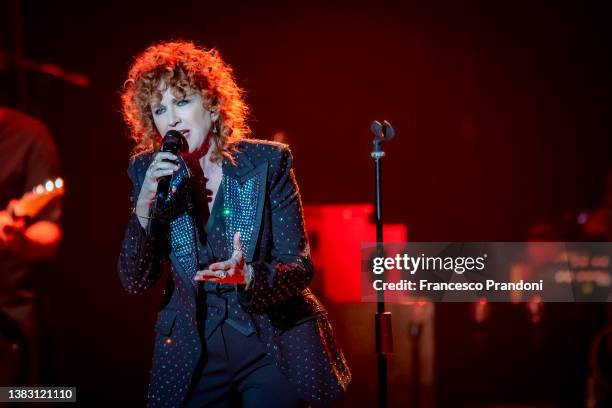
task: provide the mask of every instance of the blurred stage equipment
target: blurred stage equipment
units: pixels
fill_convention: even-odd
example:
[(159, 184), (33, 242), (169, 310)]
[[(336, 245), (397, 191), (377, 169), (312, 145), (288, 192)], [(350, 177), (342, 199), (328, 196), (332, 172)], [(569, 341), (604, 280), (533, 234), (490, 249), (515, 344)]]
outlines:
[(482, 298), (478, 300), (480, 301), (474, 303), (473, 308), (473, 315), (475, 322), (479, 325), (483, 325), (488, 319), (490, 315), (491, 311), (491, 306), (486, 298)]
[(600, 330), (593, 341), (590, 357), (590, 374), (587, 384), (587, 395), (586, 408), (596, 408), (608, 406), (612, 405), (612, 324)]
[(407, 304), (411, 313), (411, 317), (408, 329), (411, 342), (411, 355), (410, 396), (411, 407), (422, 407), (427, 397), (422, 395), (422, 378), (421, 373), (427, 368), (422, 366), (421, 357), (424, 353), (421, 349), (422, 337), (424, 326), (431, 320), (433, 312), (433, 304), (424, 300), (420, 300), (415, 302), (410, 302)]
[(529, 317), (530, 322), (534, 325), (539, 325), (542, 321), (544, 310), (544, 304), (539, 296), (536, 296), (529, 300), (525, 305), (527, 309)]
[[(329, 301), (336, 304), (353, 304), (361, 302), (361, 246), (363, 242), (371, 242), (376, 233), (375, 226), (372, 222), (374, 210), (373, 204), (348, 204), (312, 205), (304, 205), (304, 212), (313, 261), (317, 271), (314, 278), (313, 287)], [(407, 229), (404, 224), (385, 224), (384, 229), (384, 236), (391, 242), (408, 242)]]
[(68, 71), (57, 65), (51, 64), (47, 62), (40, 62), (36, 61), (3, 51), (0, 51), (0, 68), (9, 66), (9, 62), (18, 68), (37, 72), (51, 76), (73, 85), (79, 86), (86, 89), (90, 84), (89, 78), (85, 75)]

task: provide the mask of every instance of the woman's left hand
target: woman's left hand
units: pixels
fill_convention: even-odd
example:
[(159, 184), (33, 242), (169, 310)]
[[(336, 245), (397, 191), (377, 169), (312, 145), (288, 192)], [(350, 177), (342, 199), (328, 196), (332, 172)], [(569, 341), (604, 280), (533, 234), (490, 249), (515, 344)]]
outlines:
[(233, 239), (234, 249), (232, 257), (225, 261), (211, 264), (208, 268), (197, 272), (194, 280), (199, 281), (203, 281), (208, 280), (221, 283), (227, 283), (248, 284), (250, 279), (248, 275), (243, 255), (242, 246), (239, 232), (236, 232)]

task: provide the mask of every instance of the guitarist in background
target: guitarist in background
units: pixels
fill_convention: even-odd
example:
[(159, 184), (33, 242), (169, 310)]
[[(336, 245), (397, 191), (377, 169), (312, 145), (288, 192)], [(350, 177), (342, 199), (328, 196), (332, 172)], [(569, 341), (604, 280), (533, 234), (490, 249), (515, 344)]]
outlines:
[(11, 109), (0, 107), (0, 386), (35, 385), (37, 374), (37, 321), (35, 312), (36, 298), (35, 283), (30, 263), (51, 258), (55, 254), (63, 233), (58, 225), (61, 207), (57, 200), (32, 219), (17, 218), (13, 216), (11, 209), (16, 200), (35, 186), (59, 175), (57, 152), (50, 134), (45, 126), (36, 119)]

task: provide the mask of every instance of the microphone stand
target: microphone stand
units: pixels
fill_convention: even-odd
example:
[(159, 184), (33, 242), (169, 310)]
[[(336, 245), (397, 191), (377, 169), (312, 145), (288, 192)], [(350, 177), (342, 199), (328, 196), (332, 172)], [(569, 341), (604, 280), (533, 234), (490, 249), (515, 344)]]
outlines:
[[(385, 311), (384, 291), (378, 291), (377, 310), (375, 317), (375, 334), (377, 361), (378, 383), (378, 407), (385, 408), (388, 406), (387, 373), (387, 355), (393, 352), (392, 326), (391, 323), (391, 313)], [(374, 160), (375, 182), (376, 233), (377, 251), (377, 257), (384, 257), (383, 238), (382, 193), (382, 159), (386, 155), (382, 148), (382, 141), (391, 139), (393, 136), (393, 130), (389, 123), (385, 121), (384, 126), (375, 120), (370, 127), (375, 134), (371, 156)]]

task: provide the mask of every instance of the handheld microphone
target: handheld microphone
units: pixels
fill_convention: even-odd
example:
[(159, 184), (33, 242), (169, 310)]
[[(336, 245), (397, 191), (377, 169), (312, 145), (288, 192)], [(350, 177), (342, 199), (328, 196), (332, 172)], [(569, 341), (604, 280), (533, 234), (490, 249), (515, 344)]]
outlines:
[[(169, 130), (163, 138), (161, 150), (163, 152), (169, 152), (175, 155), (187, 150), (187, 143), (182, 133), (176, 130)], [(168, 195), (172, 176), (168, 175), (159, 178), (156, 196), (158, 203), (165, 201)], [(164, 161), (171, 162), (167, 159), (164, 159)]]

